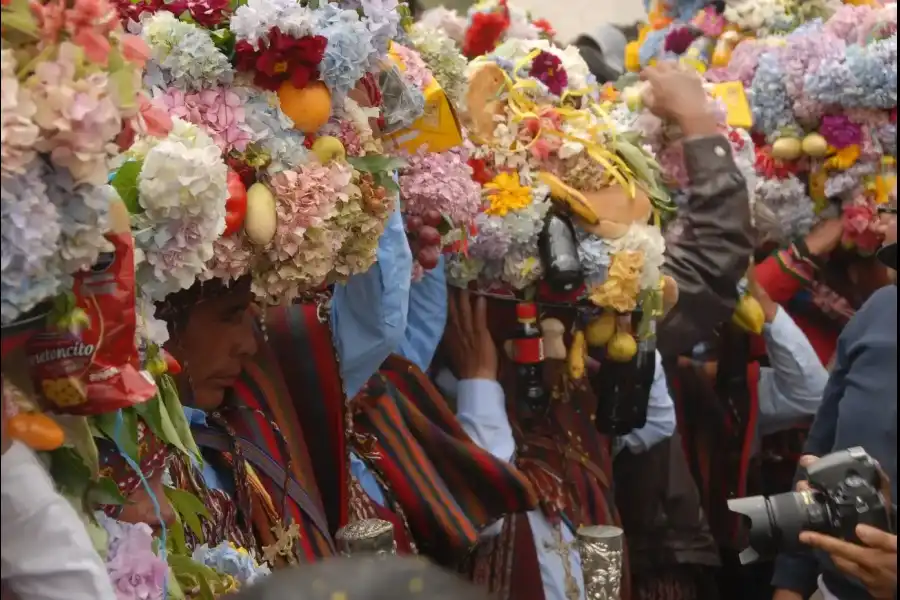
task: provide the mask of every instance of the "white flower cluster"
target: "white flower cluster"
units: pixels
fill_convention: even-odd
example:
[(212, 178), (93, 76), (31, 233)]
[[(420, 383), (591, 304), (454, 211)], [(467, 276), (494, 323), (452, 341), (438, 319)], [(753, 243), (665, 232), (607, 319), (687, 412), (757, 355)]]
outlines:
[(644, 265), (640, 281), (641, 289), (652, 289), (659, 285), (661, 276), (661, 268), (665, 260), (665, 241), (659, 228), (641, 223), (633, 223), (625, 235), (609, 242), (613, 254), (627, 251), (643, 253)]
[(230, 27), (238, 41), (247, 41), (256, 49), (260, 49), (260, 42), (268, 43), (267, 33), (274, 27), (278, 27), (281, 32), (297, 39), (313, 34), (313, 27), (316, 21), (316, 16), (310, 9), (293, 0), (250, 0), (245, 4), (239, 7), (231, 18)]
[(166, 295), (190, 287), (206, 268), (206, 264), (213, 256), (213, 244), (225, 229), (225, 205), (228, 198), (227, 169), (218, 147), (210, 137), (196, 126), (175, 118), (173, 129), (165, 139), (146, 138), (138, 141), (129, 152), (130, 158), (143, 161), (138, 181), (139, 203), (144, 212), (133, 216), (136, 249), (140, 251), (137, 268), (137, 280), (142, 289), (152, 300), (162, 300)]

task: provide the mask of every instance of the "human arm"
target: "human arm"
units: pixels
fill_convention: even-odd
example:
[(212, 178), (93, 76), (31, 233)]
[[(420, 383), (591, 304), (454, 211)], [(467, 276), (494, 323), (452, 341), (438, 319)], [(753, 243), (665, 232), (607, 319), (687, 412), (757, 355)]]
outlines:
[(642, 75), (650, 85), (644, 100), (650, 110), (680, 126), (685, 135), (684, 154), (690, 185), (687, 191), (687, 205), (667, 231), (665, 273), (674, 279), (678, 287), (679, 300), (658, 327), (658, 348), (664, 357), (676, 356), (690, 349), (733, 313), (737, 300), (737, 284), (746, 270), (753, 248), (747, 183), (734, 161), (728, 140), (720, 134), (700, 79), (672, 65), (647, 68)]
[(436, 268), (426, 271), (421, 280), (411, 283), (406, 332), (399, 348), (400, 354), (418, 366), (423, 372), (427, 372), (444, 332), (447, 320), (448, 300), (443, 258), (441, 257)]
[(340, 370), (347, 395), (352, 398), (379, 368), (384, 360), (400, 346), (406, 332), (412, 267), (412, 257), (405, 233), (397, 199), (379, 242), (377, 261), (367, 272), (353, 276), (345, 283), (335, 285), (332, 300), (331, 323), (335, 345), (340, 362)]
[(52, 480), (35, 454), (22, 444), (14, 441), (2, 457), (2, 569), (4, 584), (22, 600), (116, 600), (103, 560), (95, 550), (84, 524), (68, 501), (55, 490)]
[(654, 377), (650, 390), (646, 424), (642, 428), (634, 430), (621, 438), (622, 442), (634, 454), (645, 452), (660, 442), (672, 436), (676, 429), (676, 417), (675, 406), (670, 394), (667, 383), (660, 353), (657, 351)]
[(799, 419), (814, 416), (819, 409), (829, 376), (809, 341), (783, 308), (775, 304), (774, 315), (770, 320), (769, 315), (762, 331), (771, 368), (761, 368), (758, 391), (759, 409), (759, 435), (768, 435), (795, 424)]

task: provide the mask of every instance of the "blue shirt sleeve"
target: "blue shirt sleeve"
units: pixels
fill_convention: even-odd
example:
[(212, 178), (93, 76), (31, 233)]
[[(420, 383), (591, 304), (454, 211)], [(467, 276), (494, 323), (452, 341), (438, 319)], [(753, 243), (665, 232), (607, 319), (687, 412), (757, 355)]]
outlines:
[(758, 392), (759, 411), (758, 436), (765, 436), (795, 425), (802, 418), (814, 416), (819, 408), (828, 378), (828, 374), (806, 336), (794, 322), (784, 309), (778, 307), (775, 318), (764, 326), (763, 334), (771, 367), (761, 369)]
[(677, 426), (675, 407), (668, 388), (660, 353), (656, 351), (656, 361), (654, 379), (651, 385), (646, 422), (642, 428), (633, 431), (621, 438), (621, 442), (634, 453), (642, 453), (673, 435)]
[(350, 466), (351, 472), (370, 499), (382, 507), (388, 507), (385, 496), (384, 491), (375, 476), (368, 467), (355, 453), (350, 453)]
[(412, 257), (404, 228), (397, 198), (394, 210), (388, 220), (377, 250), (377, 262), (367, 272), (353, 276), (345, 283), (335, 285), (332, 299), (331, 322), (335, 345), (340, 359), (340, 370), (348, 397), (354, 397), (388, 356), (397, 350), (406, 331), (412, 268)]
[(442, 337), (446, 323), (448, 306), (447, 299), (447, 289), (444, 268), (444, 259), (442, 256), (434, 269), (427, 271), (421, 280), (411, 284), (406, 332), (400, 347), (399, 353), (423, 370), (427, 371)]

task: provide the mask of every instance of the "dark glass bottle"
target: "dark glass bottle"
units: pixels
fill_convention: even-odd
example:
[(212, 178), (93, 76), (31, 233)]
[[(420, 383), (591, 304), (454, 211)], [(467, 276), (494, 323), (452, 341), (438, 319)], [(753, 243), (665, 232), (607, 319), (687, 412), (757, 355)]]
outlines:
[[(637, 352), (631, 361), (623, 363), (610, 360), (601, 355), (596, 357), (601, 365), (590, 380), (598, 401), (595, 424), (599, 432), (605, 435), (622, 436), (642, 427), (646, 424), (650, 391), (656, 371), (656, 354), (655, 337), (652, 335), (638, 342)], [(640, 313), (633, 314), (636, 324), (640, 319)]]
[(513, 340), (513, 361), (516, 366), (516, 390), (518, 406), (523, 409), (532, 416), (545, 413), (548, 405), (548, 398), (543, 379), (543, 368), (544, 356), (542, 335), (538, 327), (537, 320), (538, 313), (536, 304), (531, 303), (520, 303), (515, 306), (518, 325)]
[(578, 243), (571, 223), (566, 217), (552, 211), (546, 218), (538, 243), (540, 256), (545, 272), (544, 279), (553, 290), (559, 292), (570, 292), (580, 287), (584, 280), (583, 274), (578, 253)]

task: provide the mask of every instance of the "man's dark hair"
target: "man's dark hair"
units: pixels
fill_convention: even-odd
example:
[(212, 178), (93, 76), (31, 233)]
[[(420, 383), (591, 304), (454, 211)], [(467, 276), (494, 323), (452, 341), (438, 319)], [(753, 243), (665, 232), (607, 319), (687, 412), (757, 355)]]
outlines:
[(317, 564), (279, 571), (230, 598), (237, 600), (418, 600), (425, 598), (432, 600), (490, 600), (485, 592), (451, 572), (445, 571), (421, 558), (407, 557), (366, 557), (345, 559), (341, 558), (329, 559)]

